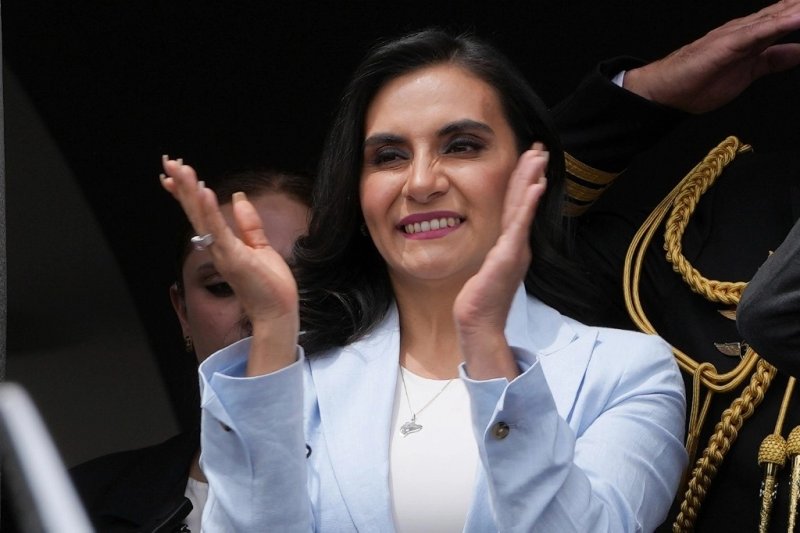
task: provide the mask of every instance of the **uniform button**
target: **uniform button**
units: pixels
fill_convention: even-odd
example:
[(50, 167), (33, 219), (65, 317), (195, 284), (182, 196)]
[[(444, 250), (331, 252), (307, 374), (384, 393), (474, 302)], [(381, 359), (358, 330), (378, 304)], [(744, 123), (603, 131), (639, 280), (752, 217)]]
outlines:
[(223, 430), (227, 432), (231, 432), (232, 430), (233, 429), (229, 426), (221, 422), (220, 423), (220, 424)]
[(506, 422), (500, 421), (495, 424), (492, 428), (492, 433), (495, 438), (499, 440), (505, 439), (510, 433), (510, 428)]

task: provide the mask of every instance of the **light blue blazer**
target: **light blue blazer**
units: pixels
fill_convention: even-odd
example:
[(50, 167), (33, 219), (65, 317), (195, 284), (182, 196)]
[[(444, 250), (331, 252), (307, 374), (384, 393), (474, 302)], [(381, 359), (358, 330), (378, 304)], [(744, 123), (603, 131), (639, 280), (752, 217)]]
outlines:
[[(481, 462), (464, 531), (475, 532), (503, 531), (526, 532), (652, 531), (666, 516), (687, 461), (682, 442), (685, 412), (684, 385), (669, 348), (660, 338), (632, 332), (590, 327), (564, 317), (519, 288), (512, 305), (505, 333), (523, 373), (510, 383), (504, 379), (477, 381), (469, 379), (463, 366), (460, 370), (470, 396), (474, 431)], [(201, 464), (211, 486), (203, 520), (203, 531), (259, 532), (263, 531), (384, 532), (394, 531), (389, 484), (390, 427), (397, 376), (400, 331), (397, 311), (393, 308), (373, 332), (351, 345), (306, 359), (299, 348), (298, 362), (275, 373), (252, 378), (242, 377), (250, 340), (246, 339), (217, 353), (201, 365), (203, 419)], [(511, 428), (506, 437), (494, 430), (501, 421)]]

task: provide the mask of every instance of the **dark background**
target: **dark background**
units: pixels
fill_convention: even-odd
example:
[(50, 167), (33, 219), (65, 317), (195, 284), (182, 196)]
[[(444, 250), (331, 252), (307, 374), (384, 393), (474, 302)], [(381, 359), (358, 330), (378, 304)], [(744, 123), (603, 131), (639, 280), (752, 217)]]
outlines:
[[(174, 276), (172, 242), (180, 212), (158, 184), (160, 154), (183, 158), (205, 176), (247, 166), (267, 166), (313, 172), (329, 119), (347, 77), (368, 46), (377, 40), (432, 25), (471, 30), (493, 41), (519, 65), (548, 104), (555, 105), (600, 60), (622, 54), (655, 59), (732, 18), (754, 12), (769, 1), (606, 0), (602, 1), (393, 2), (145, 1), (131, 2), (4, 0), (2, 6), (6, 128), (9, 301), (7, 377), (25, 383), (37, 401), (69, 465), (108, 451), (155, 442), (194, 422), (196, 399), (193, 358), (182, 351), (181, 334), (166, 296)], [(794, 149), (798, 141), (797, 71), (764, 80), (725, 110), (690, 121), (671, 136), (676, 160), (691, 162), (731, 132), (768, 149)]]

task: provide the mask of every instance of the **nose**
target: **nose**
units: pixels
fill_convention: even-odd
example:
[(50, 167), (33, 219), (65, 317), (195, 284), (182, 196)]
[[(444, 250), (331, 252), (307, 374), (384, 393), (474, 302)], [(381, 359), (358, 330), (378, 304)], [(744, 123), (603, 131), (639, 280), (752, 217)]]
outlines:
[(409, 174), (404, 187), (404, 193), (407, 198), (419, 203), (428, 203), (445, 194), (449, 188), (450, 182), (446, 173), (437, 163), (434, 158), (416, 158), (409, 167)]

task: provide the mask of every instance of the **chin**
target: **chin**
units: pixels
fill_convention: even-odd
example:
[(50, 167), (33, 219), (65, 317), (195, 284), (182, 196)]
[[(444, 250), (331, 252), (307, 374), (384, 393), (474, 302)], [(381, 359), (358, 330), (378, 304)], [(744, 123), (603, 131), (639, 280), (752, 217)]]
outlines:
[(408, 279), (430, 282), (442, 282), (457, 281), (463, 283), (478, 271), (481, 263), (467, 265), (455, 263), (452, 257), (437, 259), (427, 258), (423, 261), (407, 261), (399, 268), (395, 271), (402, 277)]

